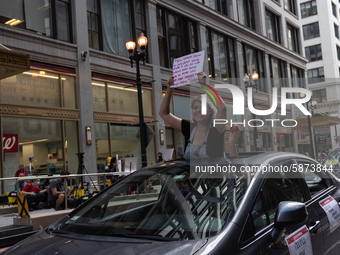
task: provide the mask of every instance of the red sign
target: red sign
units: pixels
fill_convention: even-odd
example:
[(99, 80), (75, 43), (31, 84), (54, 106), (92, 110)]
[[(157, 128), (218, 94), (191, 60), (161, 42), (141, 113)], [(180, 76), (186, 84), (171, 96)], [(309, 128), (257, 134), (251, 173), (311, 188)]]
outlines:
[(3, 134), (3, 149), (4, 153), (14, 152), (18, 152), (18, 135), (16, 134)]
[(287, 241), (288, 245), (289, 245), (294, 242), (303, 235), (308, 232), (308, 231), (307, 227), (305, 227), (302, 229), (294, 235), (287, 239)]

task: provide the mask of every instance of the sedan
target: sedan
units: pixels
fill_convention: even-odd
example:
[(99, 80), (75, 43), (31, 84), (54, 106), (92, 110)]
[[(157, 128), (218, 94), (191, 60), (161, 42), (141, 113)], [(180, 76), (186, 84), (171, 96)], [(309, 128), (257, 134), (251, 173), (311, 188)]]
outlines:
[[(146, 167), (116, 182), (54, 224), (5, 251), (4, 254), (111, 254), (127, 255), (180, 254), (186, 255), (221, 254), (288, 254), (292, 247), (300, 252), (296, 254), (309, 254), (308, 249), (315, 254), (339, 254), (340, 227), (329, 220), (324, 205), (328, 201), (335, 202), (330, 210), (337, 211), (340, 198), (340, 180), (316, 161), (302, 154), (275, 152), (265, 153), (244, 153), (230, 161), (198, 162), (187, 162), (183, 160), (175, 160)], [(301, 235), (309, 234), (307, 239), (289, 237), (301, 229), (306, 230)], [(219, 168), (227, 171), (217, 174)]]

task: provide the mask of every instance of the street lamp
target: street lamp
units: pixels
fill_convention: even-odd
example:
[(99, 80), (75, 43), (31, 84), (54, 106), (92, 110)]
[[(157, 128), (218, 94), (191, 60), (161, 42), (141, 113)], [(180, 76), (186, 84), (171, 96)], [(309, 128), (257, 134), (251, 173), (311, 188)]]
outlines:
[(130, 54), (130, 61), (132, 69), (133, 67), (133, 61), (137, 62), (136, 63), (136, 68), (137, 72), (136, 77), (136, 81), (138, 97), (139, 116), (140, 136), (141, 147), (142, 167), (143, 167), (147, 166), (146, 145), (146, 136), (147, 138), (146, 129), (146, 125), (144, 122), (143, 108), (142, 97), (142, 86), (140, 74), (140, 60), (142, 60), (144, 65), (145, 63), (145, 56), (146, 56), (145, 52), (147, 43), (147, 38), (143, 35), (145, 34), (141, 33), (139, 38), (138, 39), (138, 44), (141, 50), (140, 54), (136, 48), (136, 43), (132, 41), (127, 42), (126, 45), (127, 49)]
[[(313, 144), (312, 133), (312, 127), (310, 117), (308, 114), (307, 119), (308, 117), (309, 135), (310, 139), (310, 143), (312, 147), (312, 158), (317, 159), (317, 153), (315, 139), (315, 135), (314, 138), (314, 142)], [(313, 116), (313, 110), (316, 109), (317, 105), (316, 107), (317, 102), (315, 99), (314, 101), (310, 101), (306, 103), (307, 110), (308, 112), (310, 107), (312, 111), (312, 118)], [(304, 98), (306, 95), (304, 93), (300, 93), (300, 98)], [(312, 96), (312, 91), (310, 91), (311, 93)]]
[(250, 82), (249, 84), (249, 77), (246, 72), (244, 77), (243, 78), (243, 82), (244, 80), (245, 86), (246, 88), (250, 87), (252, 88), (256, 88), (256, 93), (257, 91), (257, 83), (259, 76), (256, 72), (255, 70), (251, 77), (253, 78), (251, 79), (255, 82), (254, 83)]
[[(249, 77), (246, 72), (243, 78), (243, 80), (245, 84), (245, 88), (256, 88), (256, 93), (257, 91), (257, 83), (259, 76), (256, 72), (257, 71), (254, 71), (251, 77), (252, 77), (252, 81), (255, 83), (250, 82), (249, 84)], [(257, 135), (257, 128), (255, 125), (254, 130), (254, 135), (253, 140), (254, 138), (254, 143), (256, 150), (261, 149), (258, 146), (259, 143), (257, 142), (259, 141)], [(256, 119), (255, 114), (253, 114), (253, 119)], [(254, 92), (253, 95), (253, 106), (254, 104)]]

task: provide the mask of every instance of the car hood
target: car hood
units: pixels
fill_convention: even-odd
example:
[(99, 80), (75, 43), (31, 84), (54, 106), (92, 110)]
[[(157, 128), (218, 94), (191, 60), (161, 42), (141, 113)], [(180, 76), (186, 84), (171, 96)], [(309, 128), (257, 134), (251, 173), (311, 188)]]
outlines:
[(153, 255), (164, 254), (169, 255), (174, 254), (179, 255), (183, 254), (184, 255), (192, 254), (199, 250), (207, 241), (208, 239), (175, 241), (164, 242), (142, 239), (135, 239), (119, 237), (85, 236), (79, 239), (80, 235), (75, 234), (65, 235), (50, 235), (45, 232), (47, 231), (42, 231), (29, 238), (24, 240), (8, 249), (2, 254), (14, 254), (18, 255), (23, 254), (39, 255), (48, 254), (69, 255), (67, 254), (80, 255), (85, 255), (87, 254), (96, 255)]

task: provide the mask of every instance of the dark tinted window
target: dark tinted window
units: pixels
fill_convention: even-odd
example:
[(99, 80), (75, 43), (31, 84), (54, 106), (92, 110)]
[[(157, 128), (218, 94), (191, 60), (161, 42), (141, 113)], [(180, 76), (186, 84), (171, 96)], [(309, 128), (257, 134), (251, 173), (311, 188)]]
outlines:
[(328, 187), (327, 181), (325, 180), (329, 178), (325, 172), (326, 171), (322, 171), (323, 167), (321, 164), (317, 164), (311, 161), (305, 161), (301, 160), (296, 162), (299, 167), (303, 167), (303, 172), (305, 179), (306, 182), (311, 195), (311, 197), (313, 197), (317, 195), (323, 190), (327, 189)]
[[(285, 201), (291, 201), (304, 202), (304, 198), (302, 188), (300, 182), (298, 178), (290, 178), (293, 174), (290, 174), (289, 179), (284, 173), (271, 173), (265, 182), (264, 187), (263, 185), (262, 191), (264, 198), (266, 207), (268, 211), (268, 215), (270, 223), (274, 222), (276, 210), (280, 202)], [(289, 163), (288, 167), (291, 165)]]

